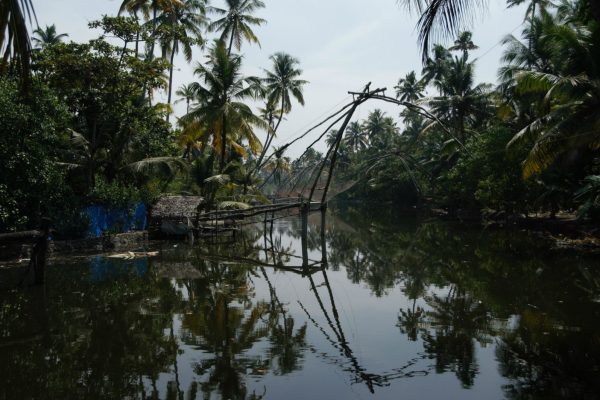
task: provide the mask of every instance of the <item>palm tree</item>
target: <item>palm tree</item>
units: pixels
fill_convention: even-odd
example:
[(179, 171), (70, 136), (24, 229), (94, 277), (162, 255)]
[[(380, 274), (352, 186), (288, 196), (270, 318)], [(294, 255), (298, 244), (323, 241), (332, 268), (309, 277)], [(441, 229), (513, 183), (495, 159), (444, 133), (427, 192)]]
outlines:
[[(548, 0), (507, 0), (508, 8), (518, 6), (526, 2), (529, 2), (525, 15), (525, 20), (529, 20), (530, 28), (533, 28), (534, 22), (536, 18), (536, 14), (539, 10), (542, 15), (546, 13), (546, 10), (549, 5), (552, 5), (552, 2)], [(530, 52), (533, 45), (533, 38), (529, 37), (529, 48)]]
[(263, 81), (267, 95), (267, 109), (272, 111), (279, 107), (279, 115), (275, 124), (272, 112), (268, 121), (271, 128), (267, 132), (267, 137), (261, 153), (257, 161), (256, 170), (260, 170), (262, 162), (283, 119), (284, 114), (291, 112), (292, 108), (292, 104), (291, 97), (295, 98), (299, 104), (304, 105), (303, 87), (309, 82), (298, 78), (302, 75), (302, 70), (298, 68), (299, 60), (286, 53), (278, 52), (271, 56), (272, 66), (272, 71), (265, 70), (266, 76)]
[(229, 39), (228, 53), (230, 54), (234, 45), (239, 52), (241, 49), (241, 45), (243, 38), (250, 43), (260, 44), (258, 39), (250, 26), (260, 26), (266, 22), (266, 20), (251, 15), (259, 9), (265, 7), (264, 1), (258, 0), (226, 0), (227, 9), (212, 7), (208, 10), (223, 17), (209, 24), (209, 30), (213, 32), (216, 31), (221, 31), (221, 35), (220, 39), (224, 41)]
[[(192, 46), (198, 44), (202, 45), (204, 41), (202, 37), (202, 27), (207, 25), (206, 16), (206, 5), (205, 0), (181, 0), (181, 3), (175, 3), (158, 17), (158, 25), (157, 29), (162, 36), (161, 40), (163, 53), (163, 58), (170, 50), (170, 61), (169, 78), (168, 99), (167, 104), (171, 105), (172, 99), (172, 88), (174, 65), (174, 59), (181, 45), (187, 62), (191, 62), (192, 58)], [(167, 115), (167, 122), (169, 121), (170, 111)]]
[(270, 172), (269, 176), (265, 179), (263, 183), (260, 187), (261, 188), (273, 178), (275, 184), (280, 184), (281, 182), (282, 173), (290, 173), (291, 169), (291, 161), (289, 157), (284, 157), (283, 155), (284, 149), (277, 149), (276, 154), (275, 160), (271, 161), (267, 166), (267, 168)]
[(365, 131), (362, 127), (358, 122), (351, 122), (348, 126), (346, 130), (346, 136), (345, 141), (347, 145), (352, 151), (356, 153), (368, 147), (369, 143), (368, 137)]
[(259, 117), (254, 114), (249, 106), (240, 101), (256, 96), (258, 78), (241, 76), (242, 58), (237, 55), (229, 55), (223, 41), (217, 40), (210, 50), (207, 65), (197, 65), (195, 72), (204, 81), (198, 84), (196, 94), (198, 102), (186, 117), (204, 122), (213, 137), (213, 146), (220, 154), (220, 171), (222, 172), (226, 163), (226, 149), (228, 144), (239, 150), (236, 140), (246, 139), (252, 152), (257, 152), (262, 147), (254, 132), (254, 127), (268, 129), (267, 124)]
[(569, 152), (586, 149), (594, 151), (598, 149), (600, 118), (600, 69), (597, 62), (600, 57), (600, 52), (594, 36), (586, 27), (573, 22), (556, 21), (557, 23), (544, 27), (543, 38), (549, 39), (548, 46), (552, 46), (552, 56), (548, 71), (522, 70), (516, 73), (517, 91), (524, 94), (537, 94), (542, 100), (541, 111), (534, 120), (516, 135), (509, 145), (519, 141), (533, 139), (535, 143), (523, 165), (523, 173), (526, 178), (544, 171), (560, 156)]
[(57, 34), (55, 24), (50, 26), (46, 26), (45, 29), (39, 28), (33, 31), (34, 35), (32, 41), (37, 45), (36, 50), (41, 50), (47, 46), (54, 45), (61, 42), (65, 38), (69, 36), (68, 34)]
[(392, 137), (398, 133), (398, 129), (392, 118), (388, 116), (381, 109), (374, 109), (368, 116), (365, 122), (363, 128), (369, 138), (371, 145), (378, 149), (385, 149), (390, 144)]
[[(473, 19), (474, 14), (481, 11), (487, 7), (488, 0), (401, 0), (411, 10), (415, 8), (420, 15), (418, 23), (419, 39), (422, 49), (422, 53), (423, 61), (425, 62), (432, 47), (433, 42), (439, 39), (454, 37), (468, 25)], [(594, 0), (590, 0), (586, 5), (596, 21), (600, 23), (600, 1)], [(546, 0), (533, 0), (528, 10), (528, 14), (532, 16), (535, 14), (534, 4), (546, 3), (551, 4), (551, 2)], [(507, 0), (509, 7), (512, 3), (519, 4), (526, 0)]]
[(442, 120), (447, 120), (454, 128), (461, 143), (465, 138), (467, 124), (475, 125), (489, 110), (489, 106), (488, 85), (481, 84), (474, 87), (474, 76), (473, 63), (468, 63), (465, 58), (459, 58), (457, 57), (449, 64), (445, 74), (439, 84), (441, 95), (439, 96), (427, 99), (427, 104), (430, 106), (432, 113)]
[(331, 147), (336, 143), (338, 134), (339, 132), (335, 129), (331, 129), (333, 130), (330, 130), (326, 137), (325, 141), (326, 145), (330, 148)]
[(422, 52), (423, 62), (426, 62), (435, 42), (441, 39), (456, 38), (460, 33), (471, 21), (474, 13), (487, 7), (488, 0), (402, 0), (409, 10), (416, 9), (420, 16), (417, 27), (419, 32), (418, 39), (422, 48)]
[(197, 89), (197, 83), (192, 83), (180, 86), (175, 94), (181, 98), (175, 101), (175, 103), (186, 100), (186, 115), (190, 110), (190, 106), (191, 102), (195, 100), (196, 93)]
[(525, 16), (525, 20), (530, 20), (531, 22), (535, 18), (538, 11), (542, 11), (542, 12), (546, 10), (548, 6), (553, 5), (552, 1), (548, 0), (507, 0), (507, 4), (509, 8), (518, 6), (524, 3), (528, 2), (529, 4), (526, 10)]
[(439, 88), (438, 83), (441, 81), (451, 59), (450, 53), (447, 49), (440, 45), (435, 45), (433, 51), (433, 57), (426, 60), (422, 72), (422, 81), (428, 84), (432, 82)]
[(464, 59), (468, 59), (468, 54), (470, 50), (474, 50), (480, 48), (474, 44), (472, 40), (472, 33), (468, 31), (464, 31), (459, 34), (458, 38), (454, 41), (454, 45), (447, 50), (454, 51), (462, 51)]
[[(139, 13), (141, 12), (147, 20), (149, 17), (149, 7), (148, 0), (123, 0), (118, 13), (119, 16), (126, 11), (132, 15), (137, 22), (139, 22)], [(140, 30), (136, 33), (135, 46), (135, 53), (136, 59), (139, 55)]]
[(401, 101), (405, 102), (414, 103), (423, 97), (423, 91), (425, 85), (423, 81), (417, 80), (415, 72), (411, 70), (405, 77), (400, 79), (397, 86), (395, 86), (396, 92), (396, 97)]
[[(142, 27), (145, 32), (150, 31), (150, 35), (146, 39), (146, 60), (153, 60), (158, 33), (159, 16), (163, 13), (168, 12), (172, 12), (175, 6), (183, 6), (182, 0), (123, 0), (119, 10), (119, 14), (125, 11), (132, 13), (137, 20), (137, 13), (142, 12), (147, 23)], [(147, 93), (147, 82), (143, 85), (142, 97), (148, 96), (151, 97), (151, 93)], [(140, 38), (138, 33), (136, 36), (136, 56), (138, 55)], [(152, 12), (152, 17), (149, 16)]]
[[(157, 31), (159, 20), (159, 16), (164, 12), (172, 11), (173, 7), (183, 5), (182, 0), (123, 0), (119, 10), (119, 14), (125, 11), (132, 13), (136, 19), (139, 12), (141, 12), (146, 20), (150, 23), (152, 27), (149, 42), (150, 46), (147, 53), (147, 58), (151, 60), (154, 56), (154, 52), (157, 35)], [(137, 53), (137, 41), (136, 39), (136, 55)], [(152, 12), (152, 17), (150, 16)]]
[(31, 24), (32, 19), (36, 18), (32, 0), (2, 0), (0, 3), (0, 52), (2, 52), (2, 59), (0, 63), (0, 74), (4, 74), (7, 71), (10, 61), (20, 66), (20, 75), (24, 83), (27, 84), (30, 74), (30, 61), (31, 45), (27, 25), (27, 18)]

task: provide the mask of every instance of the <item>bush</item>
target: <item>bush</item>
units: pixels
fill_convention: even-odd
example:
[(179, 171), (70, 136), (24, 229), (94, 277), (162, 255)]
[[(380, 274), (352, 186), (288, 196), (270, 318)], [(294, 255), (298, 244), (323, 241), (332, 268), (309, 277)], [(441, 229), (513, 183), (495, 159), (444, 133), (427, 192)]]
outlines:
[(451, 206), (458, 206), (462, 208), (487, 209), (511, 213), (526, 212), (533, 203), (539, 191), (535, 182), (531, 181), (524, 181), (522, 177), (521, 160), (525, 158), (525, 149), (513, 149), (507, 150), (507, 144), (514, 135), (509, 129), (502, 127), (494, 127), (484, 133), (472, 136), (467, 141), (455, 165), (440, 177), (440, 181), (445, 193), (445, 204)]

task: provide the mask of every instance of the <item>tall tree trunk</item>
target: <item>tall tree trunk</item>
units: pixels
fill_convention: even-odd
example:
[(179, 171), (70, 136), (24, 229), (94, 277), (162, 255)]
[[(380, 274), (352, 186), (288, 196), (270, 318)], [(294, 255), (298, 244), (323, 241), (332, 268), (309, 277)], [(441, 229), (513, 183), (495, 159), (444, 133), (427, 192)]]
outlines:
[(123, 59), (127, 50), (127, 47), (129, 43), (126, 39), (124, 42), (124, 45), (122, 49), (118, 65), (118, 68), (120, 68), (122, 64)]
[(228, 56), (232, 55), (231, 54), (233, 43), (234, 35), (234, 31), (232, 31), (231, 34), (229, 46), (228, 51)]
[(174, 59), (177, 45), (176, 40), (174, 40), (170, 60), (169, 84), (168, 93), (168, 102), (169, 108), (166, 119), (167, 123), (170, 121), (170, 116), (171, 112), (170, 107), (172, 99), (172, 85), (173, 81), (174, 63)]
[(222, 173), (224, 169), (225, 165), (226, 149), (226, 138), (227, 134), (226, 123), (226, 117), (227, 116), (223, 115), (222, 120), (221, 144), (221, 150), (220, 165), (219, 172)]
[[(135, 50), (135, 57), (138, 58), (139, 54), (139, 50), (140, 34), (139, 27), (137, 33), (136, 31)], [(134, 17), (137, 24), (139, 25), (139, 19), (137, 13), (137, 11), (134, 12)]]
[[(150, 39), (151, 41), (151, 46), (146, 58), (148, 61), (152, 61), (154, 57), (155, 43), (156, 39), (157, 21), (157, 16), (158, 10), (155, 4), (153, 8), (153, 29), (152, 34)], [(146, 79), (143, 84), (142, 95), (142, 100), (146, 98), (146, 93), (149, 92), (147, 85), (148, 83)], [(148, 93), (148, 96), (150, 104), (151, 105), (150, 93)]]
[(266, 139), (265, 144), (254, 169), (250, 173), (248, 176), (249, 179), (253, 175), (261, 170), (263, 166), (261, 164), (271, 144), (283, 118), (284, 112), (285, 98), (286, 97), (282, 96), (282, 101), (280, 114), (277, 122), (271, 134), (268, 134)]
[(157, 25), (157, 15), (158, 11), (157, 6), (153, 7), (153, 29), (151, 39), (151, 45), (150, 50), (148, 56), (151, 61), (154, 57), (154, 54), (156, 37)]

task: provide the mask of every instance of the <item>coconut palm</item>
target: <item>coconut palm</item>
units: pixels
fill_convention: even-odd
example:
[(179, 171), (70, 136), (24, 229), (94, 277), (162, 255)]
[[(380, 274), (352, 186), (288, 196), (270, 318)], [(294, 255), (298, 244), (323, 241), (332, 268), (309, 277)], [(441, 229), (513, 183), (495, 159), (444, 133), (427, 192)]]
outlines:
[(439, 41), (457, 37), (471, 22), (474, 14), (486, 8), (488, 0), (403, 0), (403, 3), (411, 10), (415, 9), (420, 15), (417, 27), (419, 32), (418, 39), (422, 48), (423, 62), (426, 62), (429, 56), (429, 52), (433, 49), (435, 43), (439, 43)]
[(282, 174), (285, 173), (289, 174), (291, 170), (291, 161), (289, 157), (283, 157), (284, 149), (282, 148), (277, 150), (275, 159), (269, 162), (266, 169), (271, 172), (268, 177), (264, 181), (260, 188), (264, 187), (266, 183), (267, 183), (273, 178), (274, 183), (279, 184), (281, 183)]
[(432, 82), (439, 88), (438, 83), (441, 81), (451, 59), (450, 53), (447, 49), (440, 45), (435, 45), (433, 51), (433, 57), (426, 59), (422, 72), (422, 81), (428, 84)]
[(552, 1), (548, 0), (507, 0), (507, 4), (509, 8), (519, 6), (525, 3), (529, 3), (526, 10), (525, 16), (525, 20), (529, 20), (531, 21), (535, 18), (537, 13), (541, 11), (545, 11), (549, 6), (554, 5)]
[(588, 149), (597, 150), (600, 137), (598, 128), (600, 120), (600, 68), (597, 61), (600, 57), (600, 50), (596, 44), (593, 34), (585, 27), (574, 23), (566, 24), (559, 21), (557, 24), (545, 26), (543, 37), (550, 39), (549, 45), (554, 56), (550, 62), (551, 72), (523, 70), (516, 75), (518, 93), (537, 94), (543, 99), (543, 112), (539, 113), (535, 119), (514, 137), (510, 144), (527, 139), (536, 141), (524, 163), (523, 173), (526, 178), (546, 170), (560, 156), (569, 152)]
[(488, 85), (482, 84), (474, 86), (474, 72), (473, 68), (474, 64), (467, 62), (465, 58), (460, 58), (456, 57), (448, 66), (442, 80), (439, 81), (440, 96), (433, 97), (426, 100), (433, 114), (437, 116), (439, 119), (447, 121), (454, 128), (458, 138), (461, 142), (465, 139), (467, 126), (472, 126), (489, 114), (489, 89)]
[(335, 143), (337, 141), (338, 131), (334, 129), (330, 130), (326, 137), (325, 142), (328, 147), (332, 147)]
[[(401, 0), (410, 10), (414, 9), (421, 15), (418, 22), (419, 37), (419, 41), (422, 47), (423, 62), (427, 60), (429, 52), (437, 41), (454, 37), (471, 23), (476, 14), (483, 11), (487, 6), (489, 0)], [(594, 0), (590, 0), (585, 6), (590, 12), (596, 21), (600, 23), (600, 1)], [(552, 4), (552, 2), (547, 0), (535, 0), (531, 1), (537, 6), (544, 4)], [(535, 16), (534, 4), (531, 4), (528, 10), (528, 15)], [(507, 0), (510, 6), (512, 2), (519, 4), (526, 0)]]
[(187, 102), (186, 103), (186, 115), (190, 110), (190, 106), (191, 102), (195, 100), (196, 93), (197, 89), (197, 83), (192, 83), (180, 86), (175, 94), (181, 98), (175, 101), (175, 103), (183, 101)]
[(278, 122), (280, 122), (284, 113), (291, 113), (292, 105), (290, 95), (298, 101), (302, 105), (304, 105), (303, 88), (307, 81), (298, 78), (302, 75), (302, 70), (298, 68), (299, 62), (297, 59), (285, 53), (280, 52), (275, 54), (270, 57), (273, 67), (272, 71), (264, 70), (267, 76), (263, 80), (263, 84), (266, 86), (268, 103), (274, 105), (280, 104), (280, 114)]
[[(123, 0), (118, 13), (119, 17), (122, 13), (126, 12), (130, 13), (135, 19), (135, 20), (139, 22), (139, 16), (140, 12), (146, 19), (150, 19), (149, 18), (150, 3), (146, 0)], [(135, 49), (135, 55), (137, 58), (139, 54), (140, 32), (136, 32)]]
[(363, 128), (367, 135), (372, 146), (378, 149), (383, 149), (387, 148), (391, 141), (392, 137), (398, 133), (398, 129), (392, 118), (388, 116), (381, 109), (376, 109), (370, 113), (364, 123)]
[(369, 143), (368, 137), (365, 131), (362, 127), (358, 122), (352, 122), (347, 126), (346, 132), (345, 143), (352, 151), (356, 153), (368, 147)]
[(47, 26), (43, 29), (39, 28), (33, 31), (34, 35), (31, 40), (37, 45), (36, 50), (40, 50), (50, 45), (54, 45), (61, 42), (65, 38), (69, 36), (68, 34), (57, 34), (56, 28), (56, 25)]
[[(207, 25), (206, 14), (206, 4), (205, 0), (181, 0), (181, 3), (175, 3), (166, 9), (158, 18), (158, 25), (157, 29), (161, 35), (161, 45), (163, 52), (163, 57), (170, 52), (170, 59), (168, 95), (167, 104), (171, 105), (172, 99), (172, 88), (174, 65), (174, 59), (181, 46), (188, 64), (192, 59), (192, 47), (197, 44), (202, 45), (204, 41), (202, 37), (202, 28)], [(170, 113), (167, 113), (167, 122), (169, 121)]]
[(9, 61), (16, 63), (20, 66), (20, 75), (24, 82), (27, 82), (30, 74), (30, 61), (31, 45), (27, 25), (27, 19), (31, 23), (32, 19), (35, 19), (35, 13), (32, 0), (2, 0), (0, 3), (0, 50), (2, 57), (0, 64), (0, 74), (4, 74), (7, 70), (9, 65)]
[(259, 117), (254, 114), (249, 106), (241, 101), (255, 96), (258, 79), (241, 75), (242, 59), (239, 55), (229, 55), (223, 41), (217, 39), (209, 53), (209, 61), (204, 65), (199, 64), (194, 72), (201, 77), (201, 81), (197, 87), (197, 97), (198, 103), (194, 106), (186, 117), (204, 122), (211, 133), (213, 138), (213, 145), (220, 155), (220, 172), (224, 169), (226, 162), (226, 149), (228, 145), (240, 153), (245, 152), (237, 142), (243, 139), (247, 140), (251, 151), (255, 153), (261, 149), (261, 144), (254, 132), (254, 127), (268, 129), (267, 124)]
[(462, 51), (464, 59), (468, 59), (468, 54), (470, 50), (474, 50), (480, 48), (474, 44), (472, 40), (472, 33), (468, 31), (464, 31), (459, 34), (458, 38), (454, 41), (454, 45), (447, 50), (454, 51)]
[(271, 144), (282, 121), (284, 114), (291, 112), (292, 108), (292, 96), (299, 104), (304, 105), (303, 87), (308, 82), (299, 78), (302, 74), (302, 70), (298, 68), (299, 62), (297, 59), (286, 53), (279, 52), (269, 57), (272, 62), (272, 70), (264, 70), (266, 76), (262, 82), (265, 87), (267, 100), (267, 110), (273, 111), (278, 107), (279, 114), (275, 123), (272, 117), (273, 115), (271, 112), (269, 122), (270, 128), (267, 132), (267, 137), (262, 151), (257, 161), (256, 170), (260, 170), (262, 161)]
[[(525, 14), (525, 20), (529, 20), (529, 24), (532, 29), (536, 18), (536, 15), (538, 12), (543, 16), (546, 12), (547, 7), (554, 4), (548, 0), (507, 0), (508, 8), (518, 6), (526, 2), (530, 3), (529, 4)], [(530, 37), (528, 47), (529, 45), (530, 52), (533, 45), (533, 38)]]
[(411, 70), (405, 77), (400, 79), (397, 86), (395, 86), (396, 92), (396, 97), (400, 100), (406, 102), (414, 103), (423, 97), (423, 91), (425, 87), (424, 81), (417, 80), (415, 72)]
[(224, 41), (229, 40), (228, 52), (230, 55), (234, 45), (239, 52), (243, 40), (260, 45), (259, 41), (255, 34), (252, 30), (252, 26), (260, 26), (266, 22), (266, 20), (251, 15), (259, 9), (265, 7), (264, 1), (259, 0), (226, 0), (227, 9), (223, 8), (211, 7), (210, 11), (222, 17), (209, 25), (209, 31), (220, 31), (221, 35), (220, 39)]
[(523, 70), (527, 70), (550, 73), (553, 69), (553, 56), (554, 48), (549, 37), (545, 33), (548, 28), (556, 23), (552, 15), (546, 13), (533, 19), (530, 25), (525, 27), (521, 35), (523, 41), (512, 35), (506, 36), (502, 42), (505, 48), (501, 61), (505, 64), (500, 67), (498, 74), (500, 83), (498, 88), (504, 99), (504, 103), (501, 107), (501, 112), (506, 120), (510, 120), (518, 131), (535, 119), (542, 102), (543, 95), (531, 93), (517, 93), (517, 77)]
[[(130, 13), (137, 18), (137, 14), (141, 12), (146, 20), (151, 25), (149, 41), (149, 46), (147, 54), (147, 58), (152, 59), (154, 56), (155, 45), (158, 37), (157, 32), (159, 21), (159, 17), (162, 13), (172, 11), (175, 6), (182, 6), (182, 0), (123, 0), (119, 10), (119, 14), (126, 11)], [(137, 43), (136, 45), (136, 54), (137, 52)]]

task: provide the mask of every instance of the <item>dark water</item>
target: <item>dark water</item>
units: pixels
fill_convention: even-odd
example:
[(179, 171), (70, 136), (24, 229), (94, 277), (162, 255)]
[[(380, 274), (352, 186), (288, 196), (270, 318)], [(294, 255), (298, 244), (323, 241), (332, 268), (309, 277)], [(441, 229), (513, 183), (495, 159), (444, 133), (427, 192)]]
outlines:
[[(96, 257), (52, 264), (45, 289), (0, 293), (0, 399), (193, 399), (552, 399), (595, 399), (600, 397), (600, 263), (593, 258), (550, 251), (537, 237), (516, 231), (492, 232), (462, 228), (438, 221), (416, 221), (406, 217), (370, 216), (349, 210), (327, 216), (325, 235), (321, 235), (320, 214), (310, 217), (304, 258), (299, 216), (248, 229), (232, 243), (161, 244), (159, 256), (124, 260)], [(328, 268), (320, 268), (326, 256)]]

